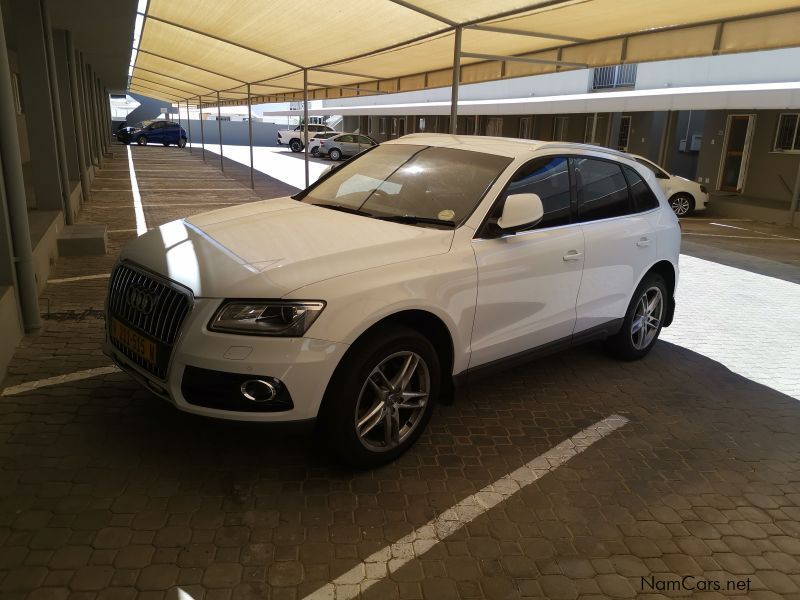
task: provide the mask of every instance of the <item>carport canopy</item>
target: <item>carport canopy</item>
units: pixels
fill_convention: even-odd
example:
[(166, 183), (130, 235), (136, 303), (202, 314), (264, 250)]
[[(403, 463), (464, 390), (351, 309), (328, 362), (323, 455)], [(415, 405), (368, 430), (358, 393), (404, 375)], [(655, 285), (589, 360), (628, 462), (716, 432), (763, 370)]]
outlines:
[(230, 104), (303, 100), (306, 89), (308, 99), (333, 98), (416, 90), (493, 80), (578, 68), (760, 50), (800, 45), (800, 4), (795, 0), (670, 0), (442, 0), (301, 0), (149, 0), (130, 79), (130, 90), (176, 103), (188, 99), (199, 102)]

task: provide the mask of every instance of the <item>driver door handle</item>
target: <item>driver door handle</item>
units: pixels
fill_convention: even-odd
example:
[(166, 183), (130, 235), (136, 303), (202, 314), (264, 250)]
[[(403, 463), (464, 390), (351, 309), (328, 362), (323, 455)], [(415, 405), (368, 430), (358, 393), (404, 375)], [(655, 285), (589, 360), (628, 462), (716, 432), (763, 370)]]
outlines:
[(565, 262), (569, 262), (578, 261), (583, 257), (583, 253), (575, 250), (571, 250), (562, 257)]

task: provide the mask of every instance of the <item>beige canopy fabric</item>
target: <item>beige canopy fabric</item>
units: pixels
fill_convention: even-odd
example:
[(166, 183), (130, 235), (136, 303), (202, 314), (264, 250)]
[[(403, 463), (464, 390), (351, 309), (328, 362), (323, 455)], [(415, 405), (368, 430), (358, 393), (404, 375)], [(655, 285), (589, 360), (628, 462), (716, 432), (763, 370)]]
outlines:
[(336, 98), (451, 86), (457, 33), (460, 37), (460, 83), (474, 83), (578, 68), (800, 46), (800, 2), (793, 0), (538, 0), (337, 0), (161, 0), (149, 1), (129, 89), (172, 102), (217, 103), (234, 105), (248, 103), (248, 83), (253, 102), (277, 102), (303, 99), (304, 71), (308, 81), (309, 99)]

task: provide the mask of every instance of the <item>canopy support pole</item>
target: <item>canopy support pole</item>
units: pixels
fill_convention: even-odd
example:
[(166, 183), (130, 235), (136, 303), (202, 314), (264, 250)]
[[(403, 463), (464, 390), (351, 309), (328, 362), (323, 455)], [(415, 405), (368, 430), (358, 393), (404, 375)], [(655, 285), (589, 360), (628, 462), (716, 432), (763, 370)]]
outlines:
[(192, 154), (192, 147), (191, 143), (192, 139), (191, 132), (191, 126), (190, 111), (189, 106), (188, 99), (186, 99), (187, 117), (187, 127), (189, 142), (188, 146), (190, 154)]
[(450, 133), (456, 136), (457, 130), (458, 103), (460, 79), (461, 47), (462, 28), (457, 26), (455, 30), (454, 48), (453, 69), (451, 95), (450, 128)]
[(204, 163), (205, 161), (204, 135), (204, 126), (202, 112), (202, 96), (198, 96), (199, 117), (200, 123), (201, 140), (202, 156)]
[(223, 152), (223, 139), (222, 135), (221, 114), (220, 95), (218, 91), (216, 92), (217, 98), (217, 107), (218, 119), (217, 117), (218, 128), (220, 156), (220, 168), (224, 173)]
[(250, 168), (250, 177), (251, 189), (254, 189), (254, 175), (253, 152), (252, 118), (251, 88), (249, 82), (247, 85), (247, 95), (248, 117), (248, 130), (249, 146)]
[[(178, 139), (180, 143), (180, 140), (181, 135), (180, 131), (182, 128), (181, 118), (180, 113), (180, 103), (179, 101), (175, 104), (177, 104), (177, 117), (179, 128), (179, 134)], [(170, 103), (170, 111), (171, 109), (171, 101)]]
[(304, 154), (305, 176), (305, 185), (307, 188), (310, 184), (309, 169), (309, 164), (308, 145), (309, 141), (308, 134), (308, 70), (304, 68), (303, 73), (303, 119), (304, 125), (303, 129), (304, 133)]
[(797, 175), (795, 180), (792, 198), (789, 213), (789, 226), (794, 226), (794, 218), (798, 208), (798, 203), (800, 199), (800, 163), (798, 163)]

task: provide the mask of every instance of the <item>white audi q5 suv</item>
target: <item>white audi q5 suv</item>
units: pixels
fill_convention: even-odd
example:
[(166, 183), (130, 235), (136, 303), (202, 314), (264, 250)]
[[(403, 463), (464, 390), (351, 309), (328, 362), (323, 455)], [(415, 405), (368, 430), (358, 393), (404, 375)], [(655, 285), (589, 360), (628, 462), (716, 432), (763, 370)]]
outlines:
[(296, 196), (235, 206), (168, 223), (138, 238), (124, 249), (111, 277), (108, 291), (106, 353), (123, 369), (181, 410), (219, 418), (269, 422), (316, 422), (343, 458), (362, 467), (391, 460), (412, 445), (426, 426), (435, 403), (469, 378), (540, 354), (591, 340), (606, 339), (618, 356), (631, 360), (645, 356), (673, 317), (680, 241), (679, 224), (652, 172), (623, 153), (592, 146), (483, 137), (417, 134), (382, 144), (331, 171)]

